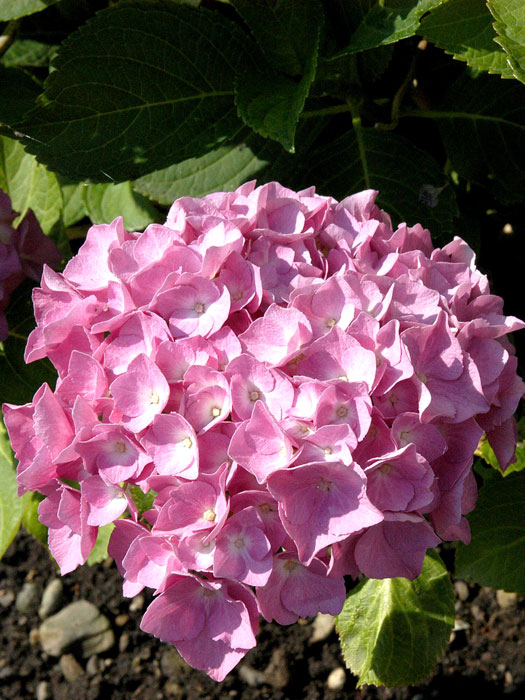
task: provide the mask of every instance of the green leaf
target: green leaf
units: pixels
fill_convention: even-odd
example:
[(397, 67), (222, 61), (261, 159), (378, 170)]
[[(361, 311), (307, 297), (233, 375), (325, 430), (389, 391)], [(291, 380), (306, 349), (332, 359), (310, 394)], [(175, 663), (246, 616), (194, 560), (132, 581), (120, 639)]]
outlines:
[(44, 498), (41, 494), (35, 492), (28, 494), (29, 498), (26, 506), (23, 512), (21, 523), (24, 528), (36, 539), (45, 545), (47, 545), (48, 539), (48, 528), (39, 521), (38, 514), (38, 507), (40, 503)]
[(504, 479), (490, 479), (481, 487), (475, 510), (468, 516), (472, 535), (469, 547), (459, 542), (456, 555), (456, 573), (458, 577), (469, 579), (481, 585), (525, 594), (525, 559), (523, 555), (525, 543), (525, 473), (520, 473)]
[[(425, 152), (418, 149), (401, 136), (372, 129), (354, 129), (311, 155), (312, 168), (305, 173), (304, 180), (316, 183), (316, 189), (321, 194), (334, 196), (339, 199), (367, 188), (373, 188), (379, 191), (378, 204), (390, 214), (395, 224), (402, 222), (412, 225), (418, 222), (430, 230), (434, 237), (438, 238), (451, 233), (453, 218), (458, 213), (454, 192), (438, 164)], [(428, 187), (436, 188), (437, 193), (431, 198), (427, 197)]]
[(345, 49), (332, 58), (336, 58), (345, 54), (358, 52), (384, 45), (393, 43), (418, 33), (421, 17), (427, 12), (437, 7), (448, 0), (386, 0), (372, 6), (351, 38), (350, 43)]
[(28, 364), (24, 362), (24, 353), (27, 337), (36, 325), (34, 321), (31, 298), (31, 291), (33, 284), (27, 280), (12, 293), (6, 315), (9, 328), (9, 337), (0, 346), (0, 385), (2, 389), (2, 401), (17, 404), (24, 404), (31, 401), (35, 392), (43, 382), (47, 382), (53, 388), (56, 380), (56, 372), (47, 358)]
[(148, 224), (159, 220), (160, 213), (145, 197), (133, 191), (130, 181), (117, 184), (104, 184), (88, 185), (82, 188), (81, 193), (82, 202), (89, 217), (94, 224), (109, 223), (119, 216), (123, 216), (125, 228), (129, 230), (143, 230)]
[(291, 153), (295, 152), (295, 134), (298, 121), (315, 74), (316, 64), (316, 54), (312, 59), (308, 70), (298, 83), (284, 75), (272, 72), (268, 67), (266, 72), (253, 68), (248, 69), (237, 78), (236, 85), (236, 102), (239, 115), (247, 125), (263, 137), (279, 141), (285, 149)]
[(175, 199), (184, 196), (201, 197), (209, 193), (220, 191), (231, 191), (264, 170), (278, 146), (268, 142), (261, 144), (261, 140), (251, 133), (245, 142), (222, 146), (199, 158), (189, 159), (143, 177), (133, 182), (133, 189), (163, 205), (171, 205)]
[(479, 70), (500, 74), (505, 78), (513, 78), (513, 72), (508, 63), (506, 53), (494, 42), (497, 36), (492, 24), (493, 20), (484, 0), (449, 0), (444, 4), (437, 8), (424, 18), (421, 23), (420, 32), (426, 39), (456, 58)]
[(464, 74), (448, 89), (446, 101), (437, 110), (412, 112), (413, 116), (436, 119), (452, 167), (461, 177), (486, 187), (504, 204), (521, 203), (525, 184), (523, 170), (522, 155), (525, 151), (525, 101), (523, 97), (523, 87), (515, 81), (503, 81), (498, 77), (481, 74), (474, 79)]
[(58, 0), (2, 0), (0, 7), (0, 21), (5, 21), (15, 19), (41, 11), (49, 6), (58, 2)]
[(177, 4), (144, 0), (135, 0), (128, 3), (119, 3), (101, 11), (64, 41), (52, 65), (54, 69), (47, 78), (38, 106), (16, 127), (30, 151), (51, 168), (75, 180), (112, 181), (119, 182), (136, 178), (184, 159), (201, 156), (237, 132), (240, 127), (233, 98), (235, 74), (248, 60), (246, 37), (237, 26), (218, 13)]
[(4, 131), (10, 130), (5, 127), (10, 127), (11, 124), (21, 120), (27, 112), (34, 108), (36, 99), (40, 93), (40, 88), (37, 82), (29, 75), (19, 68), (10, 68), (0, 65), (0, 127)]
[(111, 535), (115, 527), (114, 523), (109, 523), (100, 527), (99, 527), (96, 541), (92, 550), (87, 559), (87, 564), (90, 566), (104, 561), (108, 556), (108, 546)]
[(487, 5), (495, 20), (494, 28), (498, 36), (497, 41), (506, 53), (514, 76), (525, 84), (525, 5), (522, 0), (488, 0)]
[(15, 460), (10, 446), (6, 429), (0, 417), (0, 481), (1, 485), (0, 492), (0, 559), (19, 530), (22, 514), (27, 501), (27, 497), (18, 498), (17, 490)]
[(48, 67), (51, 58), (57, 51), (59, 45), (41, 42), (33, 39), (17, 39), (9, 48), (2, 57), (2, 63), (7, 67), (15, 67), (19, 66), (26, 67)]
[(34, 156), (30, 155), (18, 141), (0, 135), (0, 187), (11, 197), (13, 209), (20, 214), (18, 220), (22, 219), (30, 208), (32, 209), (44, 233), (49, 234), (60, 225), (63, 202), (61, 190), (56, 175), (37, 162)]
[(308, 72), (312, 61), (312, 56), (316, 54), (320, 28), (323, 22), (323, 10), (318, 0), (269, 0), (230, 0), (232, 4), (248, 25), (266, 59), (278, 69), (292, 76), (298, 76)]
[(475, 453), (480, 456), (484, 461), (495, 469), (506, 478), (511, 474), (525, 469), (525, 440), (518, 440), (515, 453), (516, 461), (512, 464), (508, 466), (504, 473), (502, 471), (497, 458), (488, 440), (483, 438)]
[(413, 685), (422, 682), (430, 674), (448, 642), (455, 616), (453, 586), (445, 566), (435, 551), (430, 551), (425, 558), (421, 575), (413, 581), (402, 578), (378, 580), (366, 579), (350, 592), (336, 623), (345, 662), (352, 672), (358, 676), (358, 686), (365, 684), (399, 686)]
[(64, 206), (62, 214), (64, 227), (68, 228), (87, 216), (87, 212), (82, 197), (82, 193), (87, 184), (83, 183), (73, 183), (60, 175), (58, 179), (61, 186), (63, 200)]
[(152, 508), (155, 497), (157, 494), (154, 490), (150, 489), (146, 494), (137, 486), (130, 486), (130, 494), (138, 509), (139, 515), (141, 515), (148, 510)]

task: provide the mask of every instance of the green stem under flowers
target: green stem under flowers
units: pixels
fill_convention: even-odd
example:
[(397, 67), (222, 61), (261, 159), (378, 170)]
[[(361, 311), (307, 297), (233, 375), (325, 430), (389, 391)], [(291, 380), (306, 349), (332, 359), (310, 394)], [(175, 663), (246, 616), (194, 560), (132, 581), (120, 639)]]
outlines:
[(0, 37), (0, 57), (4, 54), (16, 38), (16, 33), (18, 29), (19, 24), (19, 20), (10, 20), (7, 24), (2, 35)]
[(352, 123), (355, 133), (358, 145), (360, 158), (366, 187), (369, 188), (371, 187), (365, 146), (363, 137), (363, 133), (361, 119), (359, 112), (356, 106), (349, 102), (349, 107), (352, 114)]
[(339, 105), (334, 105), (330, 107), (324, 108), (317, 110), (305, 111), (301, 113), (299, 118), (306, 119), (315, 117), (335, 114), (344, 113), (351, 111), (351, 109), (348, 104), (341, 104)]

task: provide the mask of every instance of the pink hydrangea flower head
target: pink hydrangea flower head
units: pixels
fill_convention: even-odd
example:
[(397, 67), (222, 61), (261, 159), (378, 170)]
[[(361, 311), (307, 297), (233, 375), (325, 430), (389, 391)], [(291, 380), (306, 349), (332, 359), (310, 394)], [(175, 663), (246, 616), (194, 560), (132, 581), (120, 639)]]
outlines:
[[(284, 625), (318, 613), (339, 614), (345, 599), (344, 576), (418, 577), (427, 549), (447, 540), (470, 541), (467, 514), (475, 505), (477, 491), (472, 469), (473, 453), (484, 434), (504, 468), (513, 461), (516, 438), (514, 413), (525, 386), (516, 373), (517, 360), (507, 335), (525, 324), (503, 314), (502, 299), (490, 294), (487, 278), (477, 270), (473, 251), (460, 238), (437, 250), (422, 225), (393, 227), (390, 217), (378, 207), (373, 189), (337, 201), (308, 189), (297, 193), (277, 183), (249, 183), (234, 191), (176, 200), (164, 225), (152, 224), (143, 233), (127, 232), (121, 219), (91, 228), (82, 247), (60, 275), (47, 265), (32, 296), (37, 324), (26, 345), (26, 362), (48, 357), (59, 373), (55, 389), (44, 384), (26, 406), (4, 405), (5, 422), (18, 460), (18, 490), (41, 492), (40, 518), (49, 528), (49, 547), (64, 574), (86, 561), (102, 525), (115, 524), (108, 549), (122, 575), (124, 596), (152, 588), (155, 597), (142, 619), (142, 629), (175, 646), (187, 662), (219, 681), (254, 647), (259, 613)], [(9, 200), (0, 192), (0, 335), (6, 298), (23, 274), (34, 275), (52, 248), (47, 240), (40, 255), (31, 215), (16, 230)]]

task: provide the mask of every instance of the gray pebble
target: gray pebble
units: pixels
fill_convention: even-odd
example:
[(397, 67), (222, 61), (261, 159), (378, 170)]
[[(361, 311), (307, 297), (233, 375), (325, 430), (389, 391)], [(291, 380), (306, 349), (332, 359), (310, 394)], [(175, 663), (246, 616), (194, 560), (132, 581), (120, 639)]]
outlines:
[(160, 667), (164, 676), (169, 678), (172, 677), (177, 677), (184, 670), (188, 668), (187, 664), (174, 647), (169, 647), (161, 653), (160, 662)]
[(241, 664), (238, 668), (238, 672), (239, 676), (247, 685), (251, 687), (255, 687), (265, 682), (265, 674), (255, 669), (251, 666), (247, 664)]
[(315, 618), (312, 624), (313, 630), (309, 643), (312, 644), (324, 640), (330, 636), (335, 626), (335, 619), (331, 614), (318, 613)]
[(121, 636), (119, 640), (119, 650), (122, 654), (128, 648), (130, 640), (130, 637), (128, 633), (124, 632)]
[(15, 607), (17, 611), (24, 614), (30, 612), (37, 605), (38, 597), (38, 589), (35, 583), (31, 582), (25, 582), (16, 597)]
[(496, 595), (497, 602), (500, 608), (505, 609), (511, 608), (517, 606), (517, 594), (512, 592), (508, 592), (501, 590), (497, 590)]
[(456, 594), (460, 601), (464, 602), (468, 599), (469, 595), (469, 589), (467, 584), (463, 580), (459, 580), (454, 583), (454, 587)]
[(39, 615), (42, 620), (48, 617), (59, 609), (63, 598), (63, 584), (61, 580), (56, 577), (49, 582), (44, 590), (41, 600), (41, 603), (39, 609)]
[(11, 590), (2, 590), (0, 593), (0, 606), (4, 608), (8, 607), (12, 604), (15, 599), (15, 593)]
[(72, 683), (79, 679), (84, 674), (84, 670), (72, 654), (66, 654), (61, 656), (59, 662), (60, 668), (65, 678), (68, 682)]
[(346, 680), (346, 674), (345, 670), (341, 667), (337, 667), (331, 671), (327, 679), (326, 684), (329, 690), (340, 690), (344, 687)]
[(264, 675), (267, 682), (275, 688), (280, 689), (285, 688), (288, 684), (290, 680), (290, 676), (286, 654), (284, 648), (279, 647), (273, 650), (270, 662), (264, 671)]
[(108, 619), (91, 603), (85, 600), (81, 600), (70, 604), (54, 615), (47, 618), (41, 625), (39, 629), (40, 641), (43, 651), (51, 656), (60, 656), (74, 645), (79, 644), (84, 658), (107, 651), (114, 645), (115, 639)]
[(140, 594), (136, 596), (131, 600), (129, 607), (130, 612), (137, 612), (141, 610), (144, 606), (145, 601), (143, 595)]
[(49, 700), (50, 696), (50, 689), (48, 681), (42, 681), (37, 684), (36, 690), (36, 700)]
[(86, 666), (86, 672), (89, 677), (94, 676), (101, 670), (101, 666), (99, 658), (95, 654), (88, 659)]

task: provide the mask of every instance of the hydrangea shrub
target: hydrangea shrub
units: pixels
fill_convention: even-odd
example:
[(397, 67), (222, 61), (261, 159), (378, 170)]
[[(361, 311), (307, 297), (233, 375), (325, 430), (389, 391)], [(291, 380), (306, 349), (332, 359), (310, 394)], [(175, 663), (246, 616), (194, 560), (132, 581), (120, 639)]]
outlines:
[[(26, 406), (4, 405), (5, 422), (18, 460), (18, 495), (35, 490), (44, 495), (38, 514), (49, 530), (49, 547), (63, 575), (88, 560), (101, 526), (115, 525), (108, 548), (123, 577), (123, 595), (134, 596), (147, 586), (156, 594), (141, 622), (142, 629), (173, 645), (190, 664), (220, 681), (255, 644), (259, 615), (284, 625), (320, 612), (338, 615), (346, 598), (344, 576), (417, 578), (427, 550), (446, 540), (470, 541), (467, 515), (475, 506), (477, 491), (472, 468), (474, 450), (485, 432), (502, 468), (513, 462), (516, 439), (515, 411), (525, 386), (516, 373), (517, 360), (507, 335), (525, 326), (521, 320), (503, 314), (501, 298), (490, 294), (487, 278), (477, 270), (472, 249), (458, 237), (442, 248), (433, 248), (429, 232), (420, 225), (393, 227), (388, 214), (375, 205), (376, 191), (367, 190), (338, 201), (309, 189), (295, 192), (275, 182), (258, 187), (251, 181), (233, 191), (174, 201), (164, 224), (152, 224), (142, 233), (126, 232), (121, 219), (91, 228), (81, 249), (60, 275), (47, 266), (33, 298), (37, 326), (27, 342), (26, 362), (48, 357), (59, 372), (55, 391), (45, 383)], [(149, 494), (152, 504), (142, 513), (136, 493)]]

